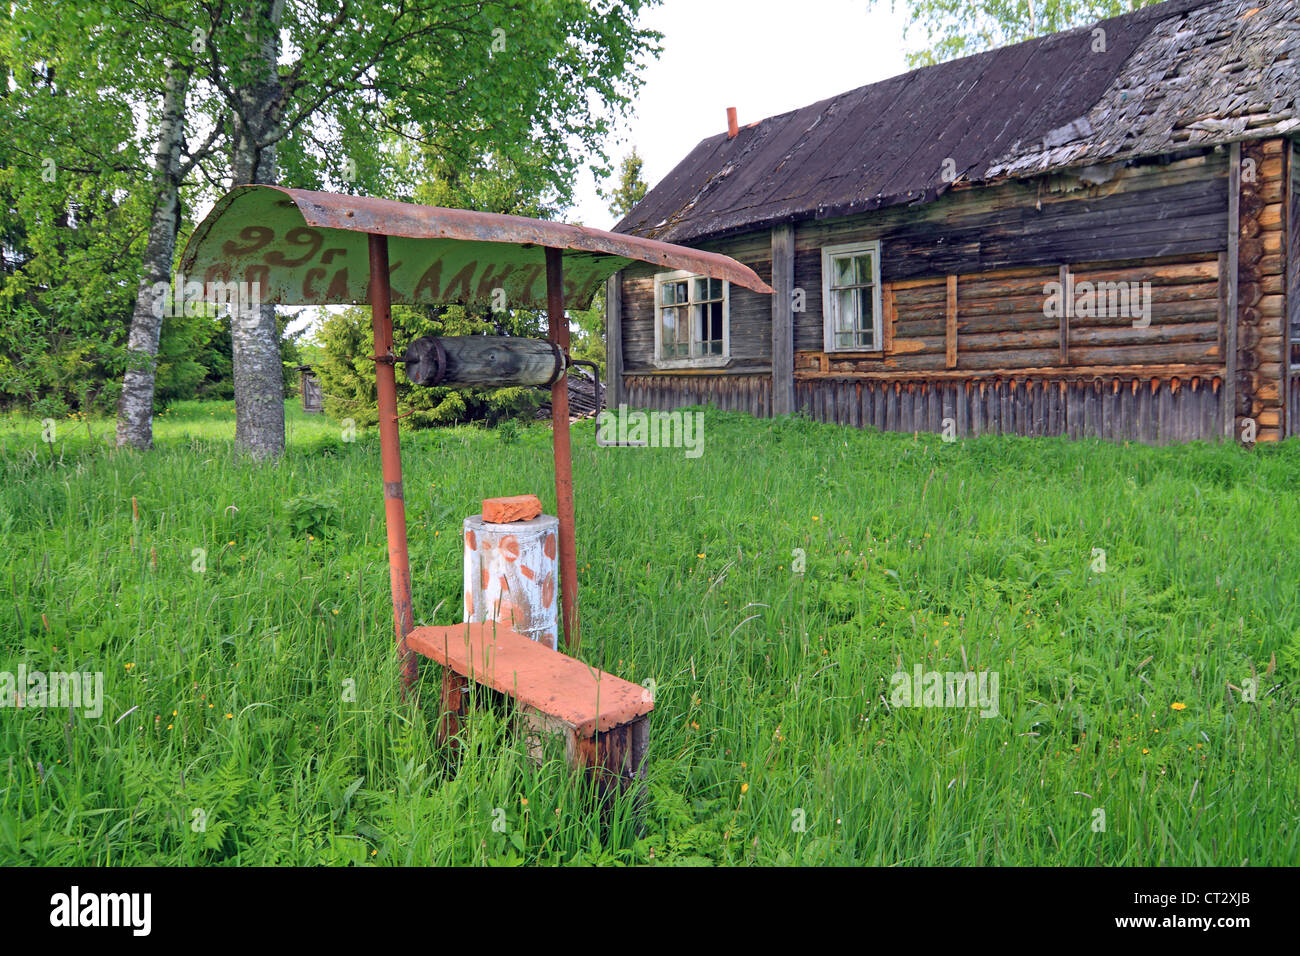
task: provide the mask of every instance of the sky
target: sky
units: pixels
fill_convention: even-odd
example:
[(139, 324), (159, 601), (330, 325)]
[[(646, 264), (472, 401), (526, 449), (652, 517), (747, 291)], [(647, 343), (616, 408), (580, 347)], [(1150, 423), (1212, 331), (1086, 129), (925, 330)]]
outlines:
[[(737, 107), (739, 124), (743, 126), (906, 71), (903, 11), (890, 11), (888, 1), (872, 5), (867, 0), (666, 0), (643, 15), (642, 24), (663, 34), (662, 54), (643, 71), (644, 84), (636, 95), (629, 120), (620, 123), (605, 150), (616, 163), (635, 146), (644, 161), (643, 177), (652, 188), (701, 140), (726, 130), (726, 107)], [(582, 172), (577, 187), (576, 205), (564, 218), (605, 230), (616, 224), (589, 171)]]

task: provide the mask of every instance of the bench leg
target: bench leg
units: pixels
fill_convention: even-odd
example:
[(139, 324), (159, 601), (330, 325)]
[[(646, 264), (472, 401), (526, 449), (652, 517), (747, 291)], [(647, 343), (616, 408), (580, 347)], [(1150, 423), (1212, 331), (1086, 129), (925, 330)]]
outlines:
[(624, 791), (642, 779), (649, 735), (649, 715), (644, 715), (628, 723), (590, 737), (579, 736), (569, 727), (532, 708), (521, 708), (529, 756), (537, 764), (543, 759), (546, 737), (554, 735), (562, 739), (567, 760), (572, 768), (589, 772), (595, 777), (603, 796), (615, 790)]
[(440, 744), (456, 746), (456, 737), (462, 728), (462, 719), (468, 708), (469, 680), (448, 667), (444, 667), (443, 672), (440, 705), (441, 716), (438, 728), (437, 739)]

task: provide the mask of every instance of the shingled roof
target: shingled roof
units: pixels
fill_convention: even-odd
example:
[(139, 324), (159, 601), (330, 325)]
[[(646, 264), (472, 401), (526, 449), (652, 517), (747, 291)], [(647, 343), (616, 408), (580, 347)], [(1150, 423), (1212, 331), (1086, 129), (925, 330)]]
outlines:
[[(615, 227), (615, 231), (681, 243), (803, 219), (840, 217), (898, 204), (930, 202), (949, 188), (944, 165), (952, 158), (957, 181), (981, 181), (1291, 132), (1300, 126), (1300, 21), (1293, 0), (1170, 0), (1114, 19), (905, 73), (742, 128), (733, 140), (723, 133), (705, 139)], [(1104, 50), (1096, 50), (1097, 28), (1104, 30)]]

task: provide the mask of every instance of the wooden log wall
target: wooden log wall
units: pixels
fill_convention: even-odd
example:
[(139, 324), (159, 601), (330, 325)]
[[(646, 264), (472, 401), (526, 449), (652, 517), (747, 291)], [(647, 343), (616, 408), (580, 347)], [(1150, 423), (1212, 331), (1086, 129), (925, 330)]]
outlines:
[[(1015, 269), (992, 273), (888, 283), (884, 299), (892, 350), (877, 356), (802, 351), (795, 357), (799, 406), (816, 419), (907, 431), (944, 431), (943, 419), (951, 417), (950, 432), (960, 437), (994, 433), (1088, 437), (1157, 442), (1218, 438), (1223, 432), (1220, 387), (1223, 378), (1220, 255), (1145, 262), (1098, 263)], [(1048, 283), (1066, 279), (1077, 287), (1082, 282), (1150, 283), (1149, 324), (1136, 326), (1134, 315), (1089, 314), (1045, 315)], [(956, 368), (949, 365), (955, 325)]]
[[(885, 283), (884, 319), (891, 344), (883, 353), (825, 353), (820, 350), (799, 352), (796, 358), (796, 372), (866, 372), (880, 370), (932, 370), (954, 367), (978, 371), (1044, 367), (1062, 364), (1062, 320), (1045, 309), (1048, 283), (1061, 281), (1062, 266), (1023, 268), (970, 276), (952, 276)], [(1137, 328), (1131, 315), (1070, 316), (1066, 340), (1068, 364), (1086, 366), (1129, 366), (1218, 363), (1221, 359), (1219, 307), (1219, 257), (1215, 256), (1142, 262), (1068, 264), (1064, 267), (1075, 282), (1150, 282), (1150, 324)], [(949, 363), (949, 301), (955, 306), (955, 366)]]
[(1287, 191), (1286, 158), (1287, 140), (1276, 139), (1243, 143), (1238, 258), (1238, 308), (1237, 372), (1235, 409), (1238, 418), (1253, 418), (1257, 424), (1256, 441), (1275, 441), (1283, 436), (1283, 365), (1285, 352), (1285, 263), (1284, 234)]
[(1215, 257), (1227, 242), (1228, 153), (1220, 151), (1160, 164), (1116, 168), (1105, 174), (1114, 178), (1093, 185), (1068, 172), (1023, 181), (956, 189), (924, 207), (901, 206), (859, 216), (797, 224), (795, 248), (794, 286), (806, 290), (806, 310), (796, 315), (795, 350), (819, 350), (823, 347), (821, 249), (826, 245), (881, 239), (881, 277), (883, 282), (924, 281), (1039, 266), (1050, 275), (1063, 263)]
[[(904, 431), (943, 431), (946, 418), (956, 434), (1062, 435), (1156, 442), (1222, 438), (1226, 428), (1225, 358), (1231, 326), (1227, 312), (1230, 160), (1227, 148), (1080, 175), (1074, 171), (983, 187), (956, 188), (936, 202), (825, 221), (799, 222), (793, 229), (793, 285), (805, 308), (794, 311), (794, 405), (818, 420)], [(1292, 173), (1284, 140), (1241, 146), (1254, 164), (1254, 181), (1240, 188), (1239, 282), (1243, 323), (1238, 350), (1241, 407), (1256, 415), (1260, 441), (1280, 437), (1284, 406), (1286, 188)], [(695, 403), (771, 415), (771, 304), (767, 298), (732, 289), (731, 358), (726, 369), (669, 374), (653, 366), (653, 266), (626, 268), (622, 282), (624, 385), (629, 406), (666, 409)], [(884, 352), (827, 354), (823, 349), (821, 250), (826, 245), (881, 239)], [(1149, 324), (1131, 311), (1045, 310), (1048, 283), (1151, 283)], [(701, 244), (746, 263), (767, 280), (772, 274), (770, 230)], [(1293, 312), (1297, 339), (1300, 343), (1300, 314)], [(1291, 417), (1300, 424), (1300, 398)]]
[(758, 417), (769, 417), (772, 413), (772, 399), (771, 376), (766, 374), (744, 375), (625, 375), (624, 380), (627, 405), (633, 408), (667, 410), (685, 406), (708, 405), (724, 410), (745, 412)]
[(1286, 296), (1289, 332), (1289, 342), (1283, 365), (1285, 388), (1288, 401), (1285, 431), (1287, 435), (1300, 434), (1300, 378), (1292, 369), (1300, 370), (1300, 142), (1291, 142), (1289, 152), (1287, 231), (1287, 291)]

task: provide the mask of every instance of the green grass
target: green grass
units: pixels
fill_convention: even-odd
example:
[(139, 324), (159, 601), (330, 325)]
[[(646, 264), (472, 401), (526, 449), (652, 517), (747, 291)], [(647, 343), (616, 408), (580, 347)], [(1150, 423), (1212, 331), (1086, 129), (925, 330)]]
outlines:
[[(398, 700), (376, 434), (342, 442), (338, 424), (289, 409), (290, 450), (279, 466), (255, 467), (232, 458), (233, 408), (228, 404), (181, 404), (157, 421), (158, 449), (147, 455), (109, 450), (110, 422), (60, 422), (54, 444), (42, 443), (38, 421), (0, 422), (0, 669), (104, 671), (103, 717), (43, 708), (0, 709), (0, 863), (87, 864), (869, 863), (874, 864), (1288, 864), (1300, 861), (1297, 693), (1300, 670), (1300, 447), (1147, 447), (992, 437), (959, 442), (708, 412), (703, 458), (668, 449), (597, 448), (592, 424), (577, 426), (574, 456), (585, 661), (656, 688), (643, 832), (624, 800), (603, 824), (585, 787), (555, 758), (535, 768), (498, 711), (476, 710), (454, 759), (435, 745), (437, 675), (426, 669), (419, 706)], [(529, 426), (515, 436), (464, 427), (403, 436), (416, 619), (427, 624), (459, 619), (460, 523), (487, 496), (535, 491), (553, 508), (549, 429)], [(1000, 674), (999, 716), (985, 719), (969, 708), (890, 708), (890, 674), (919, 664), (936, 671), (987, 670)], [(795, 548), (806, 553), (806, 573), (791, 572)], [(1231, 689), (1256, 681), (1254, 703)]]

